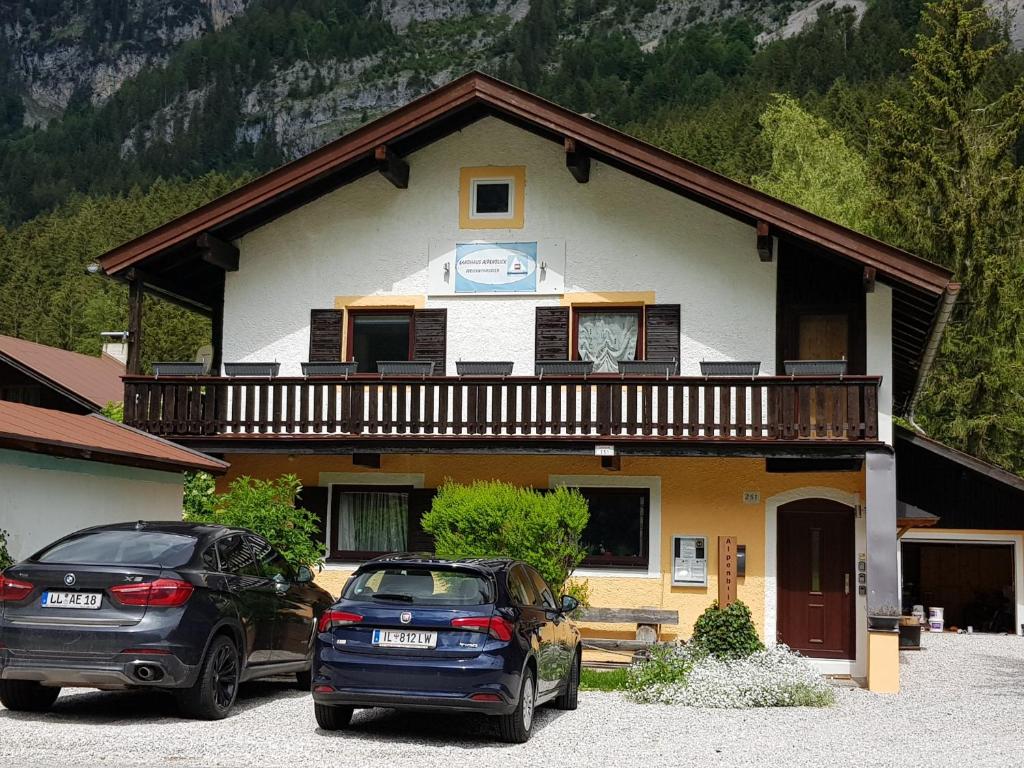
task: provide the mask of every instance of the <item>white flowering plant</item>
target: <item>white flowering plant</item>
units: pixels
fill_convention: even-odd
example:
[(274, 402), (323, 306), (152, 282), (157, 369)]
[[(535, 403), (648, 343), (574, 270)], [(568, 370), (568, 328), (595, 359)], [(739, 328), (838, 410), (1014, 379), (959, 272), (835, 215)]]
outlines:
[(783, 644), (739, 658), (715, 657), (691, 642), (662, 646), (643, 661), (630, 668), (626, 691), (627, 696), (640, 703), (660, 703), (709, 708), (795, 707), (825, 707), (835, 704), (835, 691), (804, 658)]

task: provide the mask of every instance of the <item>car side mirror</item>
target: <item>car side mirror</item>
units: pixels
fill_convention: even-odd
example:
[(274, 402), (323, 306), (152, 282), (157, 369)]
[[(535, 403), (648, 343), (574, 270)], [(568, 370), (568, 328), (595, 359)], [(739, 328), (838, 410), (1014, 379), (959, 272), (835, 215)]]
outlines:
[(300, 565), (297, 570), (296, 579), (295, 578), (296, 583), (309, 583), (313, 581), (314, 577), (310, 568), (304, 565)]
[(563, 595), (561, 601), (561, 612), (564, 614), (570, 614), (577, 610), (580, 604), (578, 599), (569, 595)]

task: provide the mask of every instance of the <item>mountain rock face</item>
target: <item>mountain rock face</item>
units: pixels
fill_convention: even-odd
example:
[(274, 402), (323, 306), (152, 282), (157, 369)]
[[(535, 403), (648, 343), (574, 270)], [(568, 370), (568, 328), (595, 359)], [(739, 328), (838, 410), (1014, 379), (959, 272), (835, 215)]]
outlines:
[(180, 44), (225, 26), (254, 0), (59, 0), (47, 2), (30, 1), (0, 3), (0, 54), (6, 53), (8, 79), (20, 85), (26, 125), (42, 124), (62, 114), (74, 99), (85, 99), (95, 104), (105, 101), (126, 81), (148, 65), (160, 65)]

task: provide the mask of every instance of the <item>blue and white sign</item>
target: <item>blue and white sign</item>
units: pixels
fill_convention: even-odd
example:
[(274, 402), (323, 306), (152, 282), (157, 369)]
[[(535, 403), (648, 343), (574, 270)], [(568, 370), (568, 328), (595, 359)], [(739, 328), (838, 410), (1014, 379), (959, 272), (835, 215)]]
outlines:
[(454, 288), (456, 294), (507, 292), (514, 293), (537, 293), (537, 242), (522, 243), (456, 243)]

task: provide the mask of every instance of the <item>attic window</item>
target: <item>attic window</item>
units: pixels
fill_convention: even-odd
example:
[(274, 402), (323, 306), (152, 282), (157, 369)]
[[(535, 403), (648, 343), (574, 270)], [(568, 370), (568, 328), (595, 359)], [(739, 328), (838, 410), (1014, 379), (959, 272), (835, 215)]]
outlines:
[(460, 172), (460, 229), (505, 229), (520, 228), (524, 227), (525, 170), (524, 166), (499, 167), (493, 166), (462, 168)]
[(472, 182), (472, 199), (471, 218), (507, 218), (513, 216), (513, 181), (509, 179), (477, 179)]

